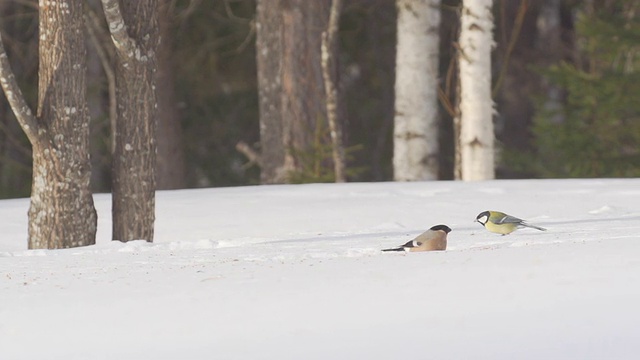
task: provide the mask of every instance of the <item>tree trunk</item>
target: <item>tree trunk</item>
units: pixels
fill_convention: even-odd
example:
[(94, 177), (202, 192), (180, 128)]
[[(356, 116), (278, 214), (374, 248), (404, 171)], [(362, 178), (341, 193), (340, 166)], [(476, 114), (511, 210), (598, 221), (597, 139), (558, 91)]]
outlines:
[(186, 184), (186, 169), (183, 142), (183, 133), (180, 114), (176, 106), (174, 89), (175, 87), (174, 68), (171, 57), (173, 48), (172, 34), (169, 29), (170, 23), (169, 0), (161, 0), (159, 24), (162, 41), (159, 45), (158, 57), (157, 92), (158, 101), (157, 160), (157, 190), (185, 188)]
[(306, 152), (313, 151), (311, 147), (317, 122), (326, 119), (326, 107), (320, 58), (322, 30), (326, 28), (329, 14), (327, 4), (320, 1), (292, 0), (259, 0), (257, 6), (257, 54), (259, 97), (260, 106), (262, 183), (280, 183), (288, 181), (288, 175), (293, 171), (300, 171), (304, 164), (300, 155)]
[[(540, 66), (545, 68), (563, 61), (571, 62), (571, 57), (564, 57), (568, 52), (565, 45), (562, 40), (562, 34), (566, 32), (562, 24), (562, 11), (561, 0), (543, 0), (540, 5), (541, 9), (536, 22), (536, 29), (538, 33), (537, 40), (535, 47), (540, 53), (541, 60), (536, 62)], [(546, 95), (543, 107), (550, 112), (555, 112), (554, 117), (555, 122), (560, 123), (564, 121), (561, 111), (556, 111), (562, 108), (563, 91), (559, 86), (549, 83), (545, 78), (540, 79), (542, 89)]]
[(440, 0), (397, 0), (398, 18), (396, 61), (394, 143), (393, 165), (395, 181), (437, 180), (438, 176), (439, 130), (438, 102), (437, 98), (439, 50)]
[[(95, 236), (97, 228), (97, 217), (90, 188), (90, 167), (88, 153), (88, 140), (82, 155), (80, 149), (72, 150), (73, 145), (63, 141), (58, 142), (54, 140), (51, 144), (33, 147), (33, 180), (30, 206), (29, 211), (29, 249), (51, 249), (75, 247), (95, 244)], [(54, 138), (63, 139), (70, 139), (59, 133)], [(88, 139), (88, 134), (82, 134), (81, 137)], [(70, 159), (82, 159), (79, 163)], [(65, 151), (69, 152), (63, 155)]]
[[(98, 36), (95, 30), (103, 24), (94, 16), (87, 15), (84, 19), (88, 37), (87, 72), (87, 96), (89, 115), (91, 120), (90, 129), (91, 135), (90, 148), (92, 168), (91, 188), (93, 192), (100, 193), (109, 192), (111, 188), (110, 168), (112, 151), (111, 125), (110, 121), (115, 120), (115, 116), (111, 120), (110, 107), (110, 102), (116, 100), (110, 98), (110, 86), (115, 86), (112, 65), (105, 50), (105, 46)], [(100, 0), (88, 0), (88, 9), (100, 9)]]
[[(531, 69), (531, 63), (538, 63), (540, 57), (535, 48), (535, 42), (538, 37), (536, 29), (536, 22), (538, 10), (545, 1), (518, 0), (500, 2), (501, 32), (495, 56), (496, 61), (495, 68), (500, 69), (498, 78), (494, 83), (494, 94), (501, 115), (495, 120), (495, 131), (496, 137), (506, 152), (534, 152), (533, 137), (530, 129), (533, 117), (535, 113), (533, 95), (539, 82), (540, 75)], [(500, 177), (528, 177), (532, 175), (525, 172), (515, 172), (507, 167), (499, 166), (496, 170)], [(560, 29), (556, 28), (557, 33), (559, 38)]]
[(339, 97), (337, 83), (338, 40), (337, 37), (339, 20), (342, 9), (342, 0), (332, 0), (329, 22), (327, 29), (322, 35), (321, 62), (323, 74), (326, 98), (326, 112), (331, 134), (332, 148), (332, 153), (334, 168), (335, 182), (346, 182), (346, 164), (345, 151), (343, 143), (342, 126), (339, 117)]
[(492, 0), (464, 0), (461, 18), (460, 49), (459, 59), (461, 96), (460, 102), (461, 122), (460, 138), (461, 152), (461, 165), (462, 181), (494, 179), (494, 133), (492, 117), (494, 112), (493, 101), (491, 97), (491, 52), (493, 44), (493, 35)]
[(37, 118), (32, 115), (10, 69), (4, 48), (0, 39), (0, 76), (2, 87), (21, 126), (32, 144), (33, 154), (33, 176), (31, 200), (29, 211), (29, 236), (28, 245), (30, 249), (49, 249), (82, 246), (95, 244), (97, 217), (90, 188), (89, 133), (89, 122), (86, 95), (86, 53), (83, 16), (83, 3), (77, 2), (55, 2), (40, 6), (39, 79), (38, 105)]
[(328, 5), (323, 1), (287, 0), (283, 8), (282, 19), (284, 28), (283, 35), (283, 56), (282, 79), (283, 86), (282, 99), (282, 107), (284, 124), (285, 168), (291, 171), (301, 170), (304, 164), (300, 155), (315, 150), (310, 148), (316, 136), (317, 122), (326, 119), (326, 104), (320, 59), (321, 55), (321, 31), (326, 28), (328, 17)]
[(462, 161), (461, 130), (461, 114), (459, 110), (460, 108), (460, 96), (461, 92), (460, 85), (460, 80), (458, 76), (455, 86), (455, 99), (454, 103), (455, 109), (459, 109), (458, 110), (452, 120), (453, 125), (454, 145), (454, 161), (453, 176), (454, 180), (462, 180)]
[(286, 179), (286, 171), (284, 167), (285, 148), (283, 141), (283, 132), (281, 106), (282, 81), (280, 77), (282, 44), (281, 0), (258, 0), (256, 12), (256, 44), (260, 121), (261, 163), (261, 180), (262, 184), (284, 183)]
[(117, 52), (116, 78), (117, 90), (117, 117), (115, 133), (115, 147), (113, 157), (113, 202), (112, 206), (113, 218), (113, 239), (122, 241), (137, 240), (153, 241), (155, 212), (156, 168), (156, 121), (157, 115), (156, 84), (156, 58), (159, 36), (157, 16), (158, 8), (157, 0), (124, 1), (121, 10), (117, 0), (102, 0), (105, 13)]

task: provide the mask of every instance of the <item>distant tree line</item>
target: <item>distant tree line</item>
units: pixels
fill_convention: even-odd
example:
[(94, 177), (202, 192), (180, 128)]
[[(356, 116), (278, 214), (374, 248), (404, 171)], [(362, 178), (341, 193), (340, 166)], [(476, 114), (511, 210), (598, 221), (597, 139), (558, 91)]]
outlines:
[(637, 1), (510, 0), (227, 0), (223, 1), (159, 0), (136, 1), (90, 0), (68, 7), (67, 3), (8, 0), (0, 2), (0, 32), (6, 56), (0, 57), (5, 98), (0, 100), (0, 198), (31, 196), (30, 237), (31, 247), (65, 247), (91, 243), (96, 228), (91, 192), (113, 192), (114, 240), (153, 239), (155, 189), (303, 182), (518, 178), (623, 176), (640, 176), (640, 106), (635, 100), (640, 32)]

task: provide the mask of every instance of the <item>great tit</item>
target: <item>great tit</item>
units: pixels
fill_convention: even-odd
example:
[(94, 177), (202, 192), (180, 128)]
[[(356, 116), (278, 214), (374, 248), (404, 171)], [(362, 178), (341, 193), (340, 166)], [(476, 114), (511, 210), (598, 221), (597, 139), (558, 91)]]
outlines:
[(528, 224), (524, 220), (496, 211), (485, 211), (476, 216), (476, 221), (483, 225), (488, 230), (495, 233), (506, 235), (511, 233), (519, 228), (526, 227), (532, 228), (543, 231), (547, 230), (544, 228)]
[(412, 252), (427, 251), (433, 251), (446, 250), (447, 242), (447, 235), (451, 230), (447, 225), (437, 225), (432, 227), (412, 240), (397, 248), (384, 249), (381, 251), (408, 251)]

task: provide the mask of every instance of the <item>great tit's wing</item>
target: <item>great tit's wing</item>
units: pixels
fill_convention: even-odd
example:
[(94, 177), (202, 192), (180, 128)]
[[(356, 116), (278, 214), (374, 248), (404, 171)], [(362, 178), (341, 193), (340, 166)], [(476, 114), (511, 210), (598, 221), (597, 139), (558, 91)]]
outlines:
[(503, 218), (496, 220), (498, 221), (493, 221), (497, 224), (522, 224), (523, 222), (523, 220), (513, 216), (509, 215), (505, 215)]

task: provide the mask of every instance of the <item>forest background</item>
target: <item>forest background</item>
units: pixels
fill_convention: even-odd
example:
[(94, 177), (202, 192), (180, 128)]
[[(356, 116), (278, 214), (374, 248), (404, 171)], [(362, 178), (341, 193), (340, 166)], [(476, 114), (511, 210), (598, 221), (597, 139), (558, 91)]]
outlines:
[[(601, 177), (631, 177), (640, 175), (640, 103), (636, 99), (640, 89), (638, 55), (640, 40), (639, 6), (634, 1), (500, 0), (493, 5), (495, 46), (492, 57), (493, 98), (495, 102), (496, 178)], [(259, 163), (246, 156), (260, 145), (260, 121), (256, 59), (256, 0), (205, 1), (165, 0), (160, 15), (162, 40), (159, 59), (158, 98), (159, 107), (157, 188), (163, 189), (261, 184)], [(393, 179), (394, 86), (396, 61), (397, 11), (395, 0), (350, 0), (343, 3), (338, 32), (338, 90), (341, 106), (340, 118), (347, 155), (348, 181), (384, 181)], [(38, 3), (26, 0), (3, 0), (0, 4), (0, 29), (17, 79), (30, 105), (37, 102), (38, 50)], [(453, 179), (455, 159), (454, 117), (457, 38), (460, 26), (460, 1), (444, 0), (441, 5), (440, 44), (439, 179)], [(93, 39), (88, 44), (88, 99), (91, 116), (92, 191), (109, 193), (111, 184), (110, 117), (108, 75), (96, 49), (101, 41)], [(3, 96), (0, 100), (0, 198), (28, 197), (31, 185), (31, 147)], [(325, 121), (318, 121), (312, 130), (313, 145), (298, 156), (304, 164), (288, 182), (334, 181), (329, 129)], [(99, 8), (99, 1), (91, 1), (89, 6)]]

